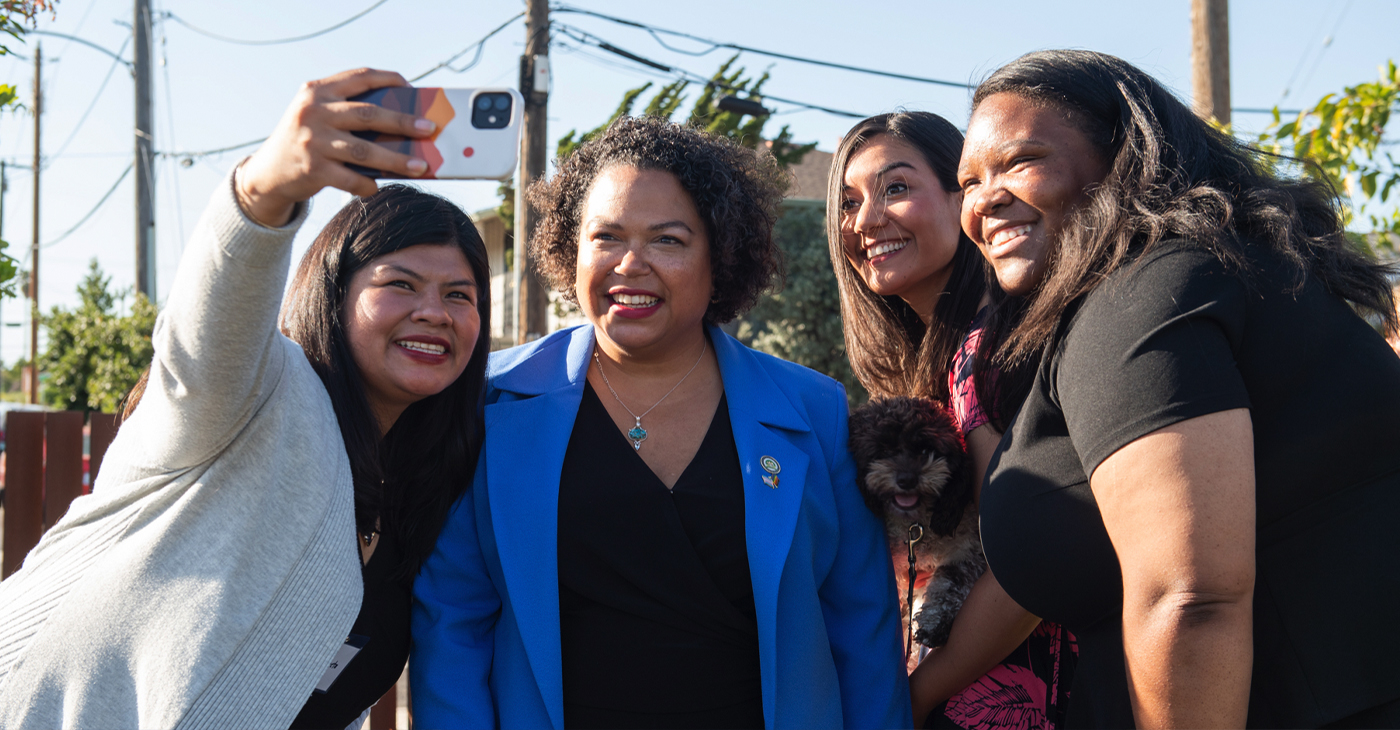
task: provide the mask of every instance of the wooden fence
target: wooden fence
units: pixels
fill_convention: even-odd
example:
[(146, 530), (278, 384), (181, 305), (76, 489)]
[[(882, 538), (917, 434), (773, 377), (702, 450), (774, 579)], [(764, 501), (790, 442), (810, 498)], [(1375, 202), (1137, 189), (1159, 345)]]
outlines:
[[(28, 552), (36, 545), (45, 530), (62, 517), (73, 500), (89, 491), (99, 472), (103, 458), (117, 431), (116, 415), (70, 411), (25, 411), (11, 410), (5, 416), (5, 452), (3, 522), (3, 540), (0, 544), (0, 579), (19, 569)], [(369, 724), (370, 730), (386, 730), (397, 726), (397, 688), (391, 688), (372, 710)], [(89, 433), (85, 460), (84, 435), (85, 420)]]
[[(6, 448), (4, 516), (0, 577), (7, 577), (20, 567), (24, 558), (46, 529), (61, 518), (72, 501), (85, 492), (84, 436), (85, 414), (77, 411), (9, 411), (5, 418)], [(87, 465), (91, 473), (88, 484), (95, 480), (106, 451), (116, 433), (116, 417), (111, 414), (92, 413)]]

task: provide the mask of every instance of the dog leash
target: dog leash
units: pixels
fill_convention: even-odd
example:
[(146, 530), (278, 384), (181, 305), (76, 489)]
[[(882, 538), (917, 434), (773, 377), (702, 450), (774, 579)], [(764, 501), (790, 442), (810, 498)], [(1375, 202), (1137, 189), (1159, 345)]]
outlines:
[(914, 585), (917, 573), (916, 567), (915, 544), (923, 538), (923, 528), (919, 523), (909, 525), (908, 554), (908, 580), (906, 605), (909, 612), (909, 619), (906, 644), (906, 661), (911, 656), (913, 628), (914, 623), (913, 604)]

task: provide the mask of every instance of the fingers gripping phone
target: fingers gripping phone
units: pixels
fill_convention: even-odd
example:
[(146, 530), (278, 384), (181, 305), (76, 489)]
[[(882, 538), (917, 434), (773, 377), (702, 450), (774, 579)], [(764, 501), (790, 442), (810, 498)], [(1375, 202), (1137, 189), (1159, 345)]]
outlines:
[[(356, 96), (349, 100), (375, 104), (390, 110), (426, 118), (436, 123), (437, 131), (430, 137), (416, 139), (370, 131), (356, 131), (355, 135), (399, 153), (411, 155), (427, 161), (427, 173), (412, 179), (504, 179), (516, 171), (524, 100), (519, 93), (509, 88), (484, 88), (474, 89), (385, 87)], [(400, 176), (380, 170), (350, 164), (351, 169), (372, 178), (395, 178)]]

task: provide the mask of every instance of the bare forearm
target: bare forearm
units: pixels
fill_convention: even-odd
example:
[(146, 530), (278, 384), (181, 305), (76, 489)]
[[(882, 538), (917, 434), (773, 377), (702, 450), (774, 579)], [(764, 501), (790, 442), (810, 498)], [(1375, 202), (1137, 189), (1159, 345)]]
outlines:
[(1040, 622), (1007, 595), (989, 570), (975, 584), (954, 622), (947, 645), (933, 651), (923, 660), (910, 677), (915, 724), (921, 725), (932, 709), (988, 672), (1025, 640)]
[(1123, 629), (1130, 692), (1138, 728), (1237, 728), (1245, 726), (1252, 668), (1252, 599), (1247, 595), (1242, 599), (1220, 599), (1198, 596), (1176, 597), (1160, 600), (1150, 607), (1143, 601), (1125, 606)]

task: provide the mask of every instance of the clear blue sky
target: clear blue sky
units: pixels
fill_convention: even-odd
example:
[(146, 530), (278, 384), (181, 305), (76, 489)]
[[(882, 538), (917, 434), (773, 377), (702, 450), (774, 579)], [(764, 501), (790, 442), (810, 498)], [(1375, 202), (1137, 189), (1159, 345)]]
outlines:
[[(637, 0), (571, 0), (571, 4), (719, 41), (915, 75), (972, 83), (1025, 51), (1073, 46), (1112, 53), (1140, 66), (1189, 99), (1189, 2), (1003, 0), (995, 3), (710, 0), (704, 3), (662, 3)], [(170, 19), (157, 23), (155, 34), (155, 144), (159, 151), (203, 151), (262, 137), (271, 129), (301, 82), (362, 65), (393, 69), (411, 77), (434, 67), (524, 8), (516, 2), (391, 0), (358, 21), (310, 41), (252, 48), (207, 38)], [(1400, 4), (1391, 0), (1232, 0), (1230, 7), (1233, 106), (1308, 106), (1326, 92), (1377, 77), (1377, 66), (1400, 55)], [(32, 36), (54, 60), (45, 67), (44, 154), (54, 158), (43, 176), (41, 242), (51, 242), (91, 210), (132, 159), (132, 79), (119, 67), (98, 96), (112, 59), (61, 38)], [(938, 112), (961, 126), (966, 122), (968, 91), (855, 74), (745, 54), (741, 60), (751, 71), (771, 70), (770, 94), (865, 114), (905, 108)], [(41, 254), (41, 306), (76, 302), (74, 289), (94, 256), (119, 288), (134, 282), (133, 184), (130, 175), (85, 225)], [(611, 112), (623, 91), (664, 75), (555, 35), (548, 137), (595, 126)], [(157, 12), (170, 12), (193, 26), (240, 39), (276, 39), (321, 30), (371, 5), (373, 0), (201, 0), (152, 0)], [(173, 156), (157, 163), (158, 289), (167, 293), (183, 244), (211, 191), (231, 165), (250, 150), (202, 158), (186, 169)], [(115, 52), (129, 36), (132, 0), (59, 0), (56, 19), (43, 18), (39, 28), (79, 36)], [(557, 13), (553, 18), (640, 55), (707, 76), (729, 55), (724, 49), (698, 56), (668, 50), (643, 31), (576, 14)], [(487, 43), (479, 64), (462, 74), (440, 70), (421, 83), (439, 86), (515, 85), (524, 32), (519, 20)], [(830, 150), (853, 120), (773, 102), (773, 125), (790, 124), (795, 138)], [(32, 180), (28, 172), (11, 170), (3, 234), (21, 256), (31, 241)], [(0, 119), (0, 158), (28, 165), (32, 147), (32, 118), (9, 113)], [(445, 182), (426, 185), (473, 211), (494, 205), (496, 182)], [(320, 195), (298, 244), (298, 253), (346, 197), (335, 191)], [(27, 100), (32, 90), (32, 62), (0, 57), (0, 79), (16, 83)], [(7, 363), (22, 353), (22, 328), (5, 326), (0, 332), (0, 354)], [(10, 299), (3, 303), (3, 321), (21, 321), (26, 306)], [(1268, 117), (1236, 115), (1236, 128), (1261, 130)], [(698, 53), (704, 45), (671, 40), (677, 48)], [(75, 126), (91, 103), (92, 111), (80, 129)]]

